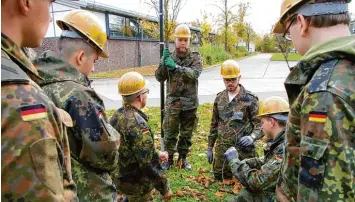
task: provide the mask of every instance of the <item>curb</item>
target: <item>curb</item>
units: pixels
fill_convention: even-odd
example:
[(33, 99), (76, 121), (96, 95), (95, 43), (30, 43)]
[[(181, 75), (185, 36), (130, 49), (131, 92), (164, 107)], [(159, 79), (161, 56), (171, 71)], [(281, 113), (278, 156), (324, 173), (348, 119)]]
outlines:
[[(111, 79), (119, 79), (116, 77), (104, 77), (106, 78), (100, 77), (89, 77), (90, 80), (96, 80)], [(216, 67), (221, 66), (222, 63), (220, 63), (215, 65), (204, 67), (203, 68), (202, 72), (203, 71), (208, 70)], [(258, 54), (252, 54), (250, 55), (234, 59), (232, 57), (232, 60), (236, 60), (237, 61), (242, 60), (256, 55)], [(142, 75), (145, 77), (150, 76), (154, 76), (154, 74), (152, 75)]]

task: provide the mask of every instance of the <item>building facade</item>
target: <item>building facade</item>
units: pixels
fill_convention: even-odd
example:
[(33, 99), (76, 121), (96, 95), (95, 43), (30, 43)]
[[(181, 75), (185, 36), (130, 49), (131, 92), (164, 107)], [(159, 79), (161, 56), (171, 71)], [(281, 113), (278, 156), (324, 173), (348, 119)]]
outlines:
[[(119, 69), (154, 65), (158, 64), (160, 56), (159, 49), (159, 22), (157, 18), (118, 8), (100, 3), (83, 0), (76, 1), (62, 0), (56, 0), (51, 7), (51, 11), (52, 21), (49, 27), (44, 41), (41, 47), (35, 49), (38, 55), (47, 50), (57, 51), (56, 46), (57, 41), (61, 34), (61, 30), (56, 24), (56, 20), (60, 19), (73, 10), (78, 9), (86, 10), (92, 12), (100, 21), (102, 28), (106, 31), (108, 40), (105, 49), (110, 56), (107, 60), (99, 59), (95, 65), (95, 72), (101, 72), (119, 70)], [(196, 49), (201, 42), (200, 28), (190, 27), (192, 34), (192, 48)], [(173, 43), (171, 42), (169, 47), (173, 48)]]

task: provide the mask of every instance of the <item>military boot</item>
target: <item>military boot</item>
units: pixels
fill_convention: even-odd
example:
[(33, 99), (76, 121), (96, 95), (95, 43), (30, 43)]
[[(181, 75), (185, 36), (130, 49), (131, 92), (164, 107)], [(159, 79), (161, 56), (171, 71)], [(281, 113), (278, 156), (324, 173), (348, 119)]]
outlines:
[(186, 154), (179, 154), (178, 163), (181, 159), (181, 168), (188, 170), (192, 170), (192, 166), (187, 162), (186, 158)]
[(172, 166), (173, 166), (174, 162), (173, 157), (174, 157), (173, 153), (171, 156), (169, 153), (168, 161), (162, 164), (162, 169), (167, 170)]

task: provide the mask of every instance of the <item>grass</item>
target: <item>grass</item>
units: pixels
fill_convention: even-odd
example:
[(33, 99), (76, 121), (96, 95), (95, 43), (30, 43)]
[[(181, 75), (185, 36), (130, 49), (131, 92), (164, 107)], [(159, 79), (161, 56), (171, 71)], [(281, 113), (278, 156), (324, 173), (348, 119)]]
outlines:
[(144, 76), (151, 76), (155, 74), (155, 71), (157, 67), (156, 65), (151, 65), (153, 66), (148, 66), (132, 68), (128, 68), (122, 69), (115, 71), (105, 72), (91, 73), (89, 76), (89, 78), (119, 78), (124, 74), (131, 71), (135, 71), (143, 75)]
[[(105, 72), (91, 73), (89, 76), (90, 79), (96, 79), (115, 78), (120, 78), (123, 74), (131, 71), (135, 71), (138, 72), (144, 76), (151, 76), (155, 75), (155, 70), (157, 69), (157, 65), (153, 65), (149, 66), (137, 67), (131, 68), (127, 68), (114, 71)], [(214, 50), (213, 48), (213, 51), (206, 53), (206, 54), (203, 59), (203, 68), (205, 69), (221, 64), (226, 60), (231, 58), (236, 59), (242, 59), (246, 57), (250, 56), (250, 54), (246, 54), (236, 56), (232, 56), (227, 53), (223, 50), (222, 49)], [(216, 52), (221, 52), (218, 54), (214, 53)]]
[[(285, 61), (285, 59), (282, 53), (274, 53), (271, 58), (270, 60), (273, 61)], [(300, 60), (302, 56), (297, 53), (289, 53), (287, 59), (290, 61), (296, 61)]]
[[(204, 104), (199, 106), (198, 110), (199, 122), (196, 132), (194, 134), (192, 141), (193, 142), (191, 150), (188, 157), (188, 161), (192, 164), (194, 170), (189, 172), (182, 169), (178, 169), (176, 166), (168, 171), (168, 175), (171, 188), (174, 194), (171, 201), (175, 202), (210, 201), (224, 201), (229, 198), (233, 197), (233, 189), (235, 194), (241, 186), (240, 184), (233, 181), (217, 182), (213, 181), (213, 175), (211, 172), (212, 166), (207, 161), (206, 153), (207, 149), (207, 142), (212, 112), (212, 104)], [(149, 123), (155, 133), (155, 140), (156, 148), (160, 149), (160, 107), (144, 108), (145, 113), (149, 116)], [(262, 147), (263, 143), (259, 141), (257, 144), (257, 151), (259, 155), (262, 155)], [(107, 113), (108, 117), (112, 116), (115, 110), (109, 110)], [(159, 201), (159, 194), (156, 192), (155, 201)], [(176, 162), (177, 156), (176, 155), (175, 160)]]

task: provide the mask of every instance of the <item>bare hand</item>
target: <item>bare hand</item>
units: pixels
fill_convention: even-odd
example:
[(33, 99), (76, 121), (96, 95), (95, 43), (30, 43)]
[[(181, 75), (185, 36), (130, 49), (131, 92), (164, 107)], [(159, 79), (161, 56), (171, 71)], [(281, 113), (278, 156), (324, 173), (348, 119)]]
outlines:
[(166, 193), (162, 198), (164, 201), (170, 201), (172, 197), (172, 191), (170, 191)]
[(159, 152), (159, 157), (160, 161), (165, 162), (168, 160), (168, 154), (165, 150), (165, 152)]

